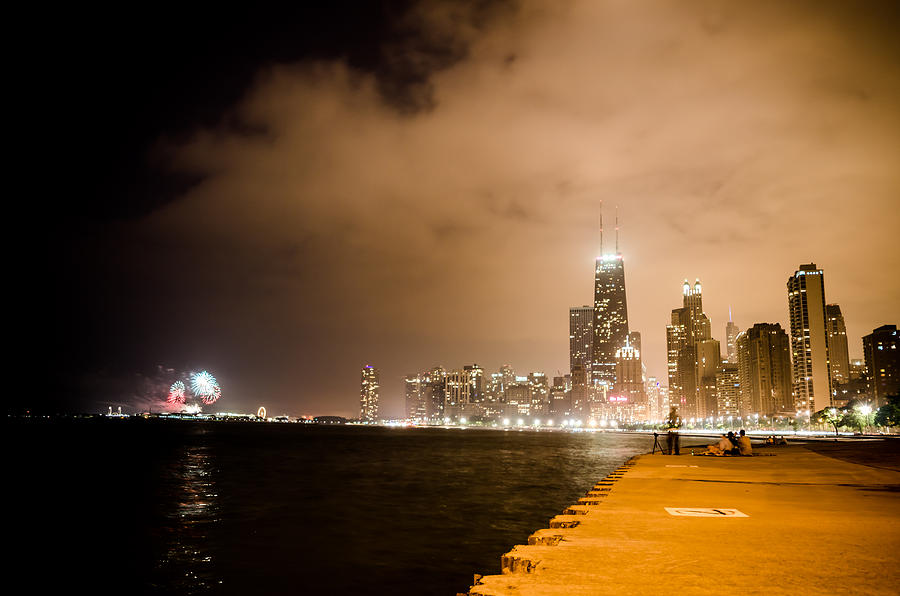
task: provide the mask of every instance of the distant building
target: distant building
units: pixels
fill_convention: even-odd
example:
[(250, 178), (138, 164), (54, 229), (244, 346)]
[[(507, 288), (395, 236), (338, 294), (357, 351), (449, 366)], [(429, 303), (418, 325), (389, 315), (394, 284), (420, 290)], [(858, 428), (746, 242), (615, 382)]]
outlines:
[(769, 416), (793, 411), (795, 407), (791, 391), (791, 370), (789, 341), (786, 333), (779, 324), (758, 323), (738, 336), (738, 363), (740, 379), (740, 402), (739, 415), (744, 416), (755, 414)]
[(839, 304), (826, 304), (826, 328), (828, 340), (828, 349), (832, 388), (837, 396), (838, 387), (850, 381), (850, 366), (848, 344), (845, 322)]
[(406, 375), (404, 380), (405, 384), (405, 407), (406, 419), (412, 421), (419, 423), (424, 423), (428, 421), (428, 412), (427, 401), (429, 390), (426, 376), (419, 373)]
[(586, 368), (577, 363), (573, 368), (571, 374), (571, 388), (570, 392), (571, 406), (571, 415), (576, 418), (580, 419), (584, 419), (589, 412), (588, 401), (588, 373)]
[(464, 372), (466, 376), (466, 380), (469, 385), (469, 402), (477, 404), (482, 403), (485, 399), (485, 383), (484, 372), (482, 368), (476, 364), (464, 366)]
[(711, 338), (697, 342), (697, 370), (698, 390), (695, 416), (702, 419), (719, 416), (718, 407), (716, 377), (721, 363), (720, 342)]
[(811, 414), (832, 405), (831, 375), (829, 365), (827, 328), (826, 324), (824, 278), (823, 271), (812, 263), (802, 265), (787, 281), (791, 335), (791, 351), (793, 366), (793, 395), (797, 409)]
[(671, 311), (671, 323), (667, 327), (667, 350), (669, 390), (670, 405), (678, 408), (680, 415), (684, 418), (699, 417), (706, 409), (705, 405), (699, 404), (700, 378), (698, 378), (698, 344), (710, 338), (710, 321), (702, 308), (702, 288), (698, 278), (692, 287), (686, 279), (683, 284), (683, 307)]
[(720, 364), (715, 376), (717, 407), (717, 417), (736, 417), (744, 415), (750, 409), (742, 409), (741, 404), (740, 377), (738, 364), (727, 361)]
[(618, 349), (625, 345), (628, 332), (628, 322), (623, 258), (621, 254), (597, 257), (595, 271), (593, 336), (590, 380), (593, 385), (601, 385), (608, 391), (615, 384), (615, 356)]
[(365, 422), (373, 423), (378, 420), (379, 396), (379, 373), (372, 365), (366, 365), (361, 372), (360, 409), (360, 421)]
[(878, 407), (887, 403), (887, 397), (900, 393), (900, 349), (898, 349), (898, 331), (896, 325), (884, 325), (877, 328), (870, 334), (863, 337), (863, 344), (865, 360), (869, 375), (868, 382), (869, 393)]
[(444, 407), (445, 411), (463, 405), (468, 405), (470, 402), (470, 394), (471, 388), (467, 374), (461, 370), (455, 370), (446, 374), (445, 381)]
[(836, 388), (835, 405), (842, 408), (852, 400), (866, 399), (869, 395), (869, 388), (868, 383), (869, 379), (864, 360), (860, 359), (851, 359), (849, 369), (849, 380)]
[(570, 417), (571, 413), (571, 393), (568, 386), (567, 379), (563, 376), (555, 376), (550, 391), (550, 398), (548, 415), (558, 418)]
[(740, 332), (739, 328), (731, 319), (731, 308), (729, 308), (729, 320), (726, 324), (726, 360), (732, 364), (737, 364), (737, 351), (736, 342), (737, 336)]
[(581, 365), (586, 370), (590, 370), (592, 359), (594, 312), (592, 306), (582, 306), (580, 307), (570, 307), (569, 312), (569, 338), (570, 360), (570, 372), (577, 365)]
[(518, 380), (506, 388), (506, 396), (509, 412), (514, 415), (528, 416), (531, 415), (532, 398), (531, 393), (531, 385), (526, 378), (520, 381)]
[(647, 377), (645, 392), (647, 396), (649, 419), (656, 421), (661, 420), (665, 418), (669, 410), (667, 388), (660, 385), (656, 377)]
[(609, 399), (638, 408), (643, 412), (646, 407), (646, 397), (643, 380), (641, 354), (637, 348), (627, 343), (616, 352), (616, 379), (612, 394)]
[(545, 373), (541, 372), (533, 372), (528, 375), (528, 382), (530, 386), (531, 405), (530, 410), (530, 415), (538, 418), (548, 416), (550, 405), (550, 388), (549, 381)]

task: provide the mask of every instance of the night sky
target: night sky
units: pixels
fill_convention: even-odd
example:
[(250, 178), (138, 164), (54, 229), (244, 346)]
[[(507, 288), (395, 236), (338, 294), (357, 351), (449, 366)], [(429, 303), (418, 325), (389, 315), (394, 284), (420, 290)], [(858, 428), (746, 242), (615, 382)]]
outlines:
[(605, 251), (612, 251), (614, 208), (618, 205), (631, 330), (641, 331), (648, 374), (665, 378), (665, 328), (671, 309), (681, 306), (681, 280), (701, 278), (714, 336), (723, 342), (729, 306), (742, 330), (757, 322), (787, 322), (786, 280), (801, 263), (814, 262), (825, 270), (826, 300), (842, 305), (853, 357), (862, 357), (861, 336), (884, 323), (900, 323), (900, 253), (895, 235), (900, 225), (900, 13), (893, 2), (339, 2), (230, 8), (157, 3), (107, 10), (78, 7), (33, 16), (18, 23), (29, 39), (12, 58), (16, 109), (9, 111), (24, 190), (8, 197), (16, 310), (11, 312), (18, 390), (8, 396), (9, 409), (99, 412), (121, 404), (124, 411), (159, 407), (168, 383), (157, 367), (214, 372), (224, 389), (218, 410), (357, 416), (360, 366), (371, 363), (382, 371), (382, 414), (402, 415), (402, 375), (440, 365), (451, 369), (475, 362), (492, 372), (506, 362), (518, 371), (568, 372), (568, 307), (591, 303), (600, 201), (604, 201)]

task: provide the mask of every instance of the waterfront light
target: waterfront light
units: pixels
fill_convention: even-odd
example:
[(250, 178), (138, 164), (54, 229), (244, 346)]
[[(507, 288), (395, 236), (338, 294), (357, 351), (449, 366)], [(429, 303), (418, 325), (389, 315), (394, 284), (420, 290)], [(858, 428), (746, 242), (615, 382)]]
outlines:
[(535, 419), (534, 422), (534, 426), (540, 426), (541, 421), (539, 420), (541, 419)]
[(467, 423), (467, 419), (465, 417), (461, 417), (463, 418), (460, 418), (460, 424), (466, 425), (465, 424)]
[(503, 420), (503, 424), (504, 426), (508, 426), (510, 425), (510, 421), (508, 418), (504, 418)]
[(524, 424), (524, 420), (520, 418), (520, 419), (517, 420), (517, 425), (519, 426), (523, 426)]

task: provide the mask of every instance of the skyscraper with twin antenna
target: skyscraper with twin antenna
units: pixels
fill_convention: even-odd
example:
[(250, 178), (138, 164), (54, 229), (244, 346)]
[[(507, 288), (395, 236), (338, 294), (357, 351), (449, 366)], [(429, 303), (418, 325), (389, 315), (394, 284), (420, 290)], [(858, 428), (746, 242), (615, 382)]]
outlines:
[(615, 254), (603, 254), (602, 202), (601, 204), (600, 225), (600, 256), (597, 257), (595, 267), (593, 345), (592, 344), (591, 381), (593, 386), (602, 390), (610, 391), (616, 380), (616, 352), (625, 345), (629, 333), (623, 256), (619, 251), (618, 231), (618, 213), (616, 217), (615, 238)]

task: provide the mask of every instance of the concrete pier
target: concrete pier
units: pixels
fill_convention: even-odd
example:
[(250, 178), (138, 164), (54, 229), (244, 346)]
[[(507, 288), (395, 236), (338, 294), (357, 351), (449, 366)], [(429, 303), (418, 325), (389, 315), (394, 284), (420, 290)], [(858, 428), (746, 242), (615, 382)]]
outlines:
[[(668, 592), (682, 594), (900, 594), (900, 465), (872, 463), (886, 458), (853, 458), (852, 447), (843, 449), (845, 457), (822, 455), (799, 445), (756, 449), (754, 457), (699, 457), (688, 454), (679, 456), (643, 455), (630, 461), (591, 488), (583, 498), (549, 521), (549, 528), (536, 531), (525, 545), (518, 545), (502, 557), (502, 575), (477, 576), (469, 594), (480, 596), (519, 595), (659, 594)], [(868, 449), (885, 449), (873, 444)]]

